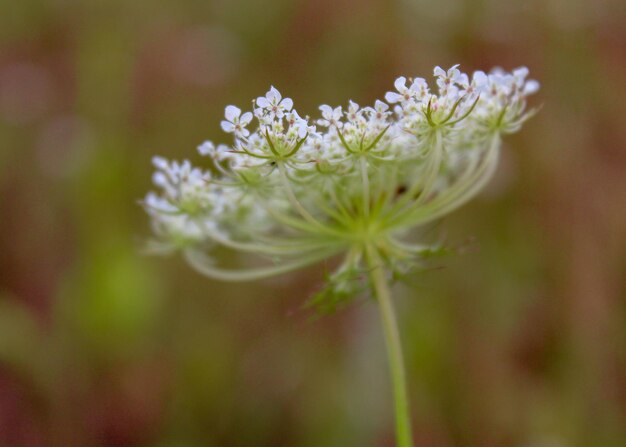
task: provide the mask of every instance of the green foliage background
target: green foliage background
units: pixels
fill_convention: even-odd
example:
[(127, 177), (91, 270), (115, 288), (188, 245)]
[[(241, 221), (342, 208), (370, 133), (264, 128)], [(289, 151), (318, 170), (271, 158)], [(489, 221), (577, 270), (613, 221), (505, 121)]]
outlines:
[(434, 66), (461, 63), (465, 70), (528, 65), (543, 87), (534, 100), (545, 106), (521, 133), (506, 139), (501, 167), (489, 187), (477, 200), (424, 232), (438, 235), (463, 253), (435, 260), (434, 268), (416, 274), (396, 287), (418, 446), (618, 447), (626, 445), (626, 121), (626, 6), (622, 1), (382, 0), (154, 1), (2, 0), (0, 19), (0, 445), (10, 447), (211, 447), (393, 446), (391, 404), (382, 339), (376, 309), (365, 297), (336, 315), (316, 319), (301, 306), (318, 290), (327, 268), (322, 267), (255, 284), (222, 284), (199, 277), (178, 258), (153, 258), (140, 254), (149, 232), (148, 220), (137, 202), (150, 187), (151, 155), (197, 159), (194, 147), (205, 139), (228, 140), (218, 127), (225, 104), (243, 106), (273, 85), (294, 100), (299, 111), (315, 116), (318, 104), (370, 103), (389, 89), (397, 75), (429, 76)]

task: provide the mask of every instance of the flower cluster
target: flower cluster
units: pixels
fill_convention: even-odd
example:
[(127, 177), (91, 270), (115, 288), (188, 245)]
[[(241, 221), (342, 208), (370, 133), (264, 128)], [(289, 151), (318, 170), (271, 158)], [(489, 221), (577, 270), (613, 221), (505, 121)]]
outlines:
[[(435, 68), (436, 87), (430, 86), (425, 79), (398, 77), (394, 88), (372, 106), (362, 107), (351, 100), (346, 108), (321, 105), (319, 119), (302, 116), (294, 109), (291, 98), (284, 98), (274, 87), (253, 102), (253, 110), (244, 112), (236, 106), (227, 105), (221, 127), (235, 139), (231, 145), (215, 145), (207, 140), (197, 150), (210, 161), (204, 170), (192, 167), (188, 161), (177, 163), (155, 158), (154, 184), (161, 189), (161, 194), (149, 193), (144, 202), (158, 237), (155, 246), (162, 250), (182, 249), (191, 265), (210, 277), (226, 280), (254, 279), (289, 271), (344, 252), (344, 261), (331, 277), (331, 287), (338, 290), (352, 290), (346, 278), (358, 277), (366, 250), (375, 248), (391, 269), (429, 252), (431, 247), (407, 243), (403, 238), (411, 229), (437, 219), (459, 207), (477, 194), (490, 178), (497, 163), (501, 135), (517, 131), (533, 112), (526, 112), (526, 98), (539, 89), (538, 82), (527, 79), (528, 71), (524, 66), (509, 73), (497, 69), (488, 74), (478, 71), (469, 76), (454, 66), (449, 69)], [(245, 270), (229, 270), (218, 267), (210, 254), (216, 246), (270, 257), (271, 265)]]

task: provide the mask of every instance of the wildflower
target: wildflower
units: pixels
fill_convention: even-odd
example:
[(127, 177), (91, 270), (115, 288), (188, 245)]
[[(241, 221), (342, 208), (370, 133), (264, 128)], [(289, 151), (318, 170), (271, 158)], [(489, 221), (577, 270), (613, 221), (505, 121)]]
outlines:
[(325, 127), (340, 127), (344, 124), (340, 121), (343, 115), (341, 106), (336, 107), (334, 109), (328, 105), (322, 105), (318, 107), (322, 114), (322, 118), (317, 120), (318, 125)]
[(397, 91), (398, 92), (387, 92), (385, 96), (386, 101), (391, 104), (398, 103), (405, 105), (412, 101), (421, 100), (428, 94), (428, 89), (426, 81), (422, 78), (417, 78), (412, 81), (409, 87), (406, 86), (407, 80), (403, 75), (395, 80), (394, 85)]
[(468, 85), (468, 77), (465, 73), (461, 73), (457, 64), (446, 71), (437, 65), (434, 70), (434, 74), (437, 78), (436, 82), (439, 88), (440, 94), (444, 96), (456, 96), (459, 90), (456, 85)]
[[(344, 252), (356, 252), (350, 259), (351, 270), (364, 262), (368, 245), (380, 251), (390, 271), (411, 259), (418, 263), (422, 252), (401, 241), (409, 230), (446, 215), (476, 195), (489, 179), (496, 166), (502, 134), (516, 131), (533, 112), (526, 112), (526, 98), (538, 89), (537, 81), (527, 80), (528, 71), (524, 66), (508, 73), (498, 69), (488, 74), (478, 71), (469, 78), (456, 65), (446, 70), (436, 66), (434, 73), (439, 94), (432, 94), (425, 79), (398, 77), (394, 83), (397, 92), (386, 92), (386, 101), (376, 100), (373, 106), (363, 107), (351, 100), (347, 107), (320, 105), (321, 117), (316, 120), (319, 130), (295, 110), (291, 99), (283, 97), (274, 86), (255, 101), (253, 113), (231, 105), (226, 106), (221, 128), (235, 137), (232, 145), (215, 145), (207, 140), (197, 150), (213, 162), (213, 173), (192, 166), (189, 161), (171, 162), (156, 156), (154, 182), (162, 191), (159, 196), (151, 192), (144, 203), (151, 217), (162, 226), (175, 225), (177, 233), (188, 231), (197, 245), (185, 246), (186, 255), (196, 267), (207, 242), (246, 252), (261, 254), (282, 261), (263, 273), (280, 272)], [(203, 272), (220, 279), (226, 274), (211, 262), (203, 267)], [(184, 217), (173, 225), (171, 215)], [(235, 271), (225, 276), (234, 279), (239, 277)], [(191, 226), (180, 225), (185, 219)]]
[(251, 133), (245, 128), (253, 120), (253, 115), (251, 112), (247, 112), (242, 115), (240, 109), (232, 105), (230, 105), (225, 108), (225, 116), (226, 120), (221, 121), (221, 128), (228, 133), (234, 133), (237, 138), (246, 137)]
[[(357, 124), (363, 120), (363, 113), (366, 109), (361, 109), (359, 105), (350, 99), (347, 113), (346, 118), (350, 123)], [(338, 119), (341, 118), (339, 114)]]
[[(334, 256), (343, 256), (338, 268), (328, 276), (328, 286), (311, 301), (322, 309), (333, 309), (370, 285), (381, 307), (392, 361), (398, 413), (398, 446), (411, 446), (406, 397), (402, 375), (402, 362), (386, 278), (390, 274), (404, 274), (440, 248), (406, 241), (412, 230), (453, 212), (481, 191), (497, 167), (502, 135), (517, 131), (534, 112), (525, 110), (528, 96), (538, 91), (539, 83), (527, 79), (528, 70), (523, 66), (510, 73), (497, 69), (488, 74), (478, 70), (470, 77), (454, 66), (447, 70), (434, 68), (438, 94), (432, 93), (425, 79), (398, 77), (394, 83), (395, 89), (367, 108), (350, 101), (346, 109), (341, 106), (320, 105), (321, 117), (314, 121), (297, 113), (290, 98), (285, 98), (273, 87), (254, 102), (253, 111), (243, 112), (235, 106), (227, 106), (221, 128), (234, 136), (233, 144), (216, 146), (208, 140), (198, 147), (198, 152), (212, 163), (211, 169), (193, 167), (189, 161), (173, 162), (155, 156), (154, 183), (161, 193), (149, 192), (143, 203), (153, 223), (158, 251), (181, 250), (192, 267), (210, 278), (229, 281), (253, 280), (292, 271)], [(223, 269), (211, 255), (216, 246), (269, 259), (267, 266), (249, 269)]]
[(300, 138), (304, 138), (307, 134), (315, 132), (315, 126), (310, 126), (307, 119), (302, 119), (294, 109), (286, 115), (286, 120), (289, 126), (289, 131), (287, 132), (293, 135), (296, 135)]
[(392, 114), (389, 110), (389, 105), (382, 101), (376, 100), (373, 108), (368, 108), (367, 111), (370, 115), (372, 120), (376, 123), (386, 123), (388, 118)]
[(282, 98), (282, 96), (278, 90), (272, 86), (264, 97), (258, 97), (256, 101), (258, 108), (256, 111), (258, 116), (262, 116), (267, 117), (270, 121), (276, 118), (281, 119), (284, 115), (284, 113), (290, 111), (293, 106), (293, 101), (289, 98)]
[(158, 202), (154, 196), (145, 202), (156, 211), (160, 210), (170, 214), (195, 215), (209, 206), (215, 205), (215, 201), (207, 185), (210, 180), (210, 174), (192, 166), (188, 159), (181, 163), (168, 161), (161, 157), (153, 157), (153, 163), (157, 169), (153, 176), (153, 182), (163, 189), (163, 195)]

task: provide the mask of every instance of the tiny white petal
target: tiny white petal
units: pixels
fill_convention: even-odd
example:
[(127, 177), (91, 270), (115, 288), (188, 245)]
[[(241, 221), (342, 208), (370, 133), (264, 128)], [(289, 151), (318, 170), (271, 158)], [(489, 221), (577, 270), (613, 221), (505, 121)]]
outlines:
[(523, 91), (525, 95), (527, 95), (535, 93), (539, 90), (540, 86), (539, 82), (535, 80), (530, 80), (525, 83)]
[(385, 100), (390, 103), (395, 103), (399, 102), (403, 99), (402, 95), (399, 94), (395, 92), (387, 92), (385, 95)]
[(200, 154), (203, 155), (208, 155), (214, 152), (215, 148), (214, 144), (210, 141), (205, 141), (207, 142), (202, 143), (197, 149)]
[(406, 89), (406, 78), (403, 76), (401, 76), (397, 78), (394, 83), (395, 88), (399, 91), (404, 91), (402, 90)]
[(270, 89), (266, 94), (267, 99), (273, 102), (277, 103), (281, 101), (282, 96), (278, 90), (273, 86), (272, 85)]
[(233, 105), (227, 105), (225, 109), (225, 118), (229, 121), (233, 121), (238, 117), (239, 117), (241, 113), (241, 109)]
[(250, 123), (253, 117), (253, 114), (250, 112), (246, 112), (242, 115), (241, 116), (239, 122), (244, 127)]
[(328, 127), (330, 124), (328, 120), (324, 119), (318, 119), (317, 122), (317, 124), (323, 127)]
[(423, 89), (427, 89), (427, 83), (425, 79), (423, 78), (415, 78), (412, 83), (410, 87), (410, 90), (417, 92)]
[(271, 105), (269, 100), (265, 97), (258, 97), (256, 101), (257, 105), (261, 108), (267, 108)]
[(283, 108), (287, 111), (291, 110), (293, 106), (293, 102), (291, 98), (284, 98), (280, 103)]
[(378, 110), (384, 111), (388, 110), (389, 106), (385, 103), (379, 100), (376, 100), (375, 103), (375, 109)]
[(328, 105), (324, 104), (319, 106), (319, 109), (324, 117), (332, 115), (332, 108)]
[(221, 128), (226, 132), (231, 133), (234, 131), (235, 127), (235, 125), (231, 122), (223, 120), (220, 124), (221, 124)]
[(528, 67), (523, 66), (517, 68), (513, 70), (512, 75), (519, 79), (523, 79), (528, 75), (529, 71)]
[(168, 168), (168, 164), (167, 160), (163, 157), (157, 156), (153, 156), (152, 161), (153, 165), (159, 169), (165, 170)]
[(155, 185), (160, 186), (165, 186), (169, 183), (166, 175), (161, 172), (154, 172), (152, 176), (152, 180)]
[(297, 129), (298, 131), (298, 136), (299, 138), (303, 138), (307, 133), (308, 130), (305, 122), (303, 125), (299, 125)]
[(488, 78), (486, 74), (482, 71), (475, 71), (473, 75), (473, 82), (474, 82), (476, 86), (483, 86), (488, 83)]
[(457, 77), (456, 82), (460, 85), (464, 87), (467, 87), (469, 84), (469, 79), (467, 74), (463, 73), (462, 73), (458, 76)]

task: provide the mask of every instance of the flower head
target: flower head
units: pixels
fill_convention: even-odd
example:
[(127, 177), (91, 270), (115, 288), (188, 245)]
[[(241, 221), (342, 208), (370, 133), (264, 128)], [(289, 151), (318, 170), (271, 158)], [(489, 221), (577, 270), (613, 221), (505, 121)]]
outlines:
[[(389, 268), (399, 271), (418, 262), (434, 248), (405, 241), (411, 230), (448, 214), (474, 197), (489, 180), (497, 164), (502, 134), (517, 131), (533, 112), (526, 110), (527, 97), (538, 90), (539, 83), (527, 79), (528, 71), (524, 66), (509, 73), (497, 69), (488, 74), (478, 70), (470, 78), (455, 66), (445, 70), (437, 66), (434, 71), (438, 94), (432, 93), (425, 79), (397, 77), (394, 90), (365, 108), (350, 100), (347, 107), (320, 105), (320, 118), (312, 119), (295, 111), (292, 100), (284, 97), (273, 87), (254, 102), (254, 110), (243, 112), (235, 106), (226, 106), (222, 129), (233, 136), (233, 144), (217, 146), (207, 140), (197, 150), (213, 164), (210, 170), (193, 167), (189, 161), (171, 162), (156, 156), (154, 182), (161, 193), (149, 193), (144, 202), (160, 242), (183, 250), (190, 264), (209, 277), (226, 280), (254, 279), (282, 273), (343, 253), (345, 259), (336, 272), (330, 275), (331, 287), (327, 289), (344, 295), (358, 289), (350, 283), (358, 279), (367, 252), (377, 251)], [(271, 258), (270, 266), (249, 270), (219, 269), (210, 255), (215, 245)]]

